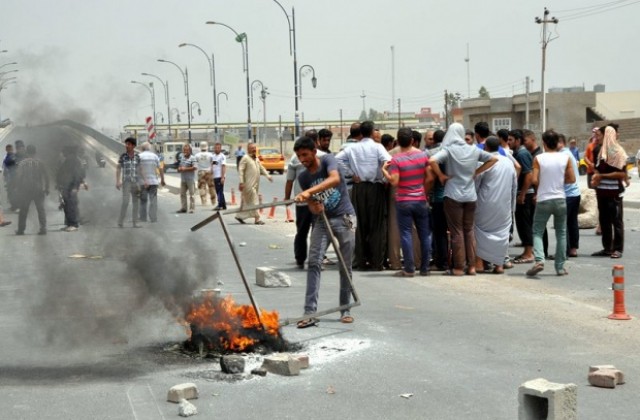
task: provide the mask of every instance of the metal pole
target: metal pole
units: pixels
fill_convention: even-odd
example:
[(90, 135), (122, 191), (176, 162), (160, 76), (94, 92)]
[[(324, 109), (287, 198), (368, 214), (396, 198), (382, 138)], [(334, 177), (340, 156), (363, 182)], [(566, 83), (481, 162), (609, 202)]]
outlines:
[(299, 81), (297, 73), (297, 67), (298, 69), (297, 60), (296, 42), (295, 21), (295, 11), (292, 5), (292, 26), (291, 31), (293, 42), (293, 50), (294, 72), (294, 82), (295, 90), (294, 88), (295, 100), (295, 133), (297, 138), (300, 134), (300, 127), (299, 104), (299, 99), (298, 95), (299, 87)]
[(529, 130), (529, 103), (530, 83), (530, 79), (528, 75), (526, 78), (526, 94), (525, 115), (525, 128)]
[(392, 87), (391, 85), (392, 91), (392, 113), (395, 109), (395, 49), (393, 45), (391, 47), (391, 69)]
[(465, 60), (465, 61), (467, 64), (467, 76), (468, 94), (468, 98), (470, 98), (470, 66), (469, 47), (469, 43), (467, 43), (467, 54)]
[(212, 69), (213, 90), (214, 112), (214, 133), (215, 141), (217, 142), (219, 141), (218, 128), (218, 111), (217, 94), (216, 87), (215, 64), (215, 59), (213, 51), (211, 55), (212, 62), (212, 66), (211, 71)]
[(170, 99), (169, 92), (169, 88), (168, 81), (164, 82), (157, 76), (152, 74), (146, 73), (141, 73), (141, 75), (153, 77), (157, 79), (160, 82), (163, 87), (165, 91), (165, 101), (167, 105), (168, 130), (169, 134), (168, 136), (169, 140), (170, 140), (172, 136), (171, 131), (172, 131), (171, 126)]
[(188, 74), (188, 70), (185, 66), (184, 78), (185, 76), (185, 85), (187, 101), (188, 124), (188, 135), (189, 143), (190, 145), (192, 141), (191, 122), (192, 116), (190, 99), (189, 98), (189, 93)]
[(341, 144), (344, 143), (344, 132), (343, 113), (343, 109), (340, 109), (340, 126), (341, 140)]

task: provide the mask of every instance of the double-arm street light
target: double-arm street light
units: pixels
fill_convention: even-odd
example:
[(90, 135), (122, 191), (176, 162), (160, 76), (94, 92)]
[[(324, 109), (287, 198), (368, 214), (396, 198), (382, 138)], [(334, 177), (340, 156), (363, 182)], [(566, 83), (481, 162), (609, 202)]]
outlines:
[(250, 78), (249, 73), (248, 50), (248, 38), (246, 33), (239, 33), (231, 27), (221, 22), (207, 21), (206, 24), (216, 25), (220, 25), (225, 27), (232, 31), (236, 35), (235, 40), (241, 44), (243, 51), (243, 67), (246, 77), (247, 108), (247, 138), (250, 142), (252, 138), (251, 117), (251, 101)]
[(209, 64), (210, 70), (210, 83), (213, 88), (213, 95), (214, 127), (214, 131), (216, 143), (219, 139), (218, 132), (218, 113), (217, 109), (218, 105), (217, 96), (216, 86), (215, 65), (215, 57), (213, 51), (210, 58), (206, 51), (197, 45), (190, 43), (181, 43), (179, 47), (191, 46), (201, 51), (205, 56)]
[(180, 72), (182, 74), (184, 83), (184, 88), (187, 101), (188, 133), (188, 138), (190, 144), (192, 140), (191, 125), (191, 114), (189, 94), (188, 70), (185, 66), (184, 72), (179, 65), (171, 61), (162, 59), (158, 59), (157, 61), (174, 65)]
[(165, 102), (167, 106), (168, 131), (168, 139), (170, 140), (172, 136), (171, 131), (171, 117), (170, 108), (169, 89), (168, 80), (165, 84), (161, 78), (156, 75), (144, 72), (140, 75), (152, 77), (156, 79), (160, 82), (164, 89), (165, 93)]
[(300, 98), (302, 98), (302, 83), (301, 83), (303, 75), (303, 71), (306, 67), (312, 71), (312, 78), (311, 80), (313, 89), (314, 88), (316, 88), (317, 84), (317, 79), (315, 73), (315, 69), (310, 65), (306, 64), (302, 66), (301, 66), (299, 70), (299, 79), (300, 83), (299, 94)]
[(146, 88), (149, 92), (151, 97), (151, 102), (154, 121), (154, 125), (155, 123), (156, 110), (155, 101), (155, 91), (153, 88), (153, 82), (150, 82), (148, 85), (145, 83), (133, 80), (132, 79), (131, 83), (141, 85)]
[(297, 65), (296, 39), (295, 24), (295, 10), (292, 6), (291, 19), (284, 8), (277, 0), (272, 0), (278, 5), (285, 15), (289, 26), (289, 35), (290, 53), (293, 57), (294, 75), (294, 94), (295, 116), (294, 114), (295, 122), (295, 135), (297, 138), (300, 134), (300, 124), (299, 101), (298, 66)]

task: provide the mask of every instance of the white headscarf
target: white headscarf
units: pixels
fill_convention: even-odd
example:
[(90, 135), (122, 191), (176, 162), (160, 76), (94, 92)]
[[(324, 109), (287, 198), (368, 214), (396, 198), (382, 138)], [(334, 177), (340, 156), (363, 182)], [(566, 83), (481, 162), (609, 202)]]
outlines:
[(464, 138), (465, 134), (465, 130), (462, 124), (458, 123), (452, 123), (449, 127), (442, 142), (442, 146), (445, 147), (453, 145), (463, 145), (468, 146)]
[(479, 150), (476, 146), (467, 144), (464, 138), (465, 130), (462, 124), (458, 123), (454, 123), (449, 126), (442, 143), (442, 148), (448, 150), (451, 158), (462, 164), (477, 165)]

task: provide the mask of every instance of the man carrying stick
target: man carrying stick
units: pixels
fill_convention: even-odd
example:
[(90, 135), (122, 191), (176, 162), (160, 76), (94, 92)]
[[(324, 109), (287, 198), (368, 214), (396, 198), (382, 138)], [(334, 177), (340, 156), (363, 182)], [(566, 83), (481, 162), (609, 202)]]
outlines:
[[(299, 202), (306, 201), (314, 219), (310, 242), (304, 315), (309, 317), (298, 322), (297, 328), (305, 328), (317, 324), (318, 319), (313, 316), (317, 311), (317, 304), (320, 285), (322, 260), (332, 231), (338, 243), (344, 264), (340, 264), (340, 285), (339, 302), (340, 306), (349, 305), (351, 297), (351, 267), (355, 243), (355, 234), (357, 223), (354, 210), (349, 198), (345, 182), (339, 171), (337, 161), (330, 153), (318, 158), (315, 143), (310, 137), (301, 137), (295, 142), (294, 150), (300, 162), (306, 169), (299, 174), (298, 181), (302, 191), (294, 199)], [(344, 323), (352, 323), (354, 319), (348, 309), (342, 309), (340, 321)], [(325, 225), (326, 219), (330, 226)], [(321, 215), (324, 211), (326, 218)]]

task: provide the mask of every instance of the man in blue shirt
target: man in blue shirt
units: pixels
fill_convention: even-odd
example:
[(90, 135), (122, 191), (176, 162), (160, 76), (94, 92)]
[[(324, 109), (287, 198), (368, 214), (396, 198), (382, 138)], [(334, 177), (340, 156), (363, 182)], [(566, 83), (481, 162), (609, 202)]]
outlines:
[[(319, 322), (313, 315), (317, 312), (317, 304), (320, 285), (321, 267), (324, 253), (331, 238), (322, 213), (324, 212), (339, 246), (346, 268), (340, 267), (340, 285), (339, 302), (340, 306), (349, 305), (352, 291), (350, 279), (352, 271), (351, 265), (355, 242), (355, 235), (357, 223), (354, 209), (350, 201), (344, 179), (340, 174), (336, 160), (330, 153), (318, 158), (314, 140), (308, 137), (302, 137), (294, 144), (294, 150), (300, 162), (305, 168), (298, 176), (298, 181), (302, 191), (294, 198), (298, 202), (306, 202), (314, 219), (311, 236), (308, 261), (307, 284), (305, 297), (304, 314), (309, 317), (297, 323), (298, 328), (305, 328)], [(354, 320), (348, 309), (342, 309), (340, 321), (344, 323), (352, 323)]]

